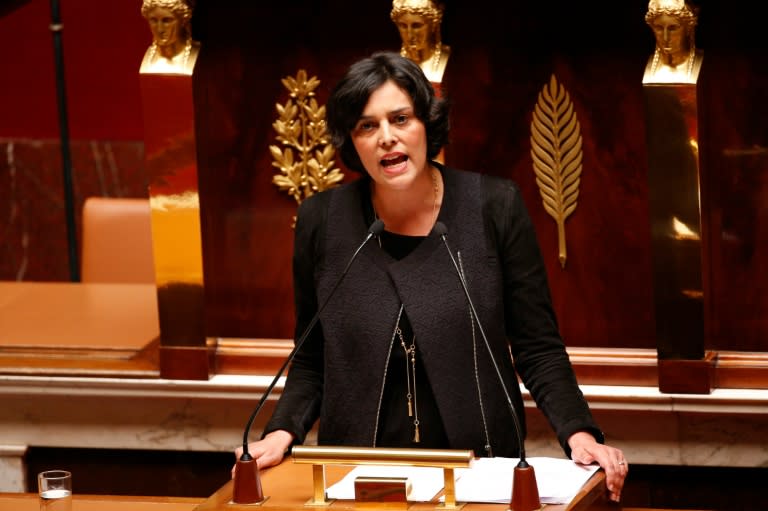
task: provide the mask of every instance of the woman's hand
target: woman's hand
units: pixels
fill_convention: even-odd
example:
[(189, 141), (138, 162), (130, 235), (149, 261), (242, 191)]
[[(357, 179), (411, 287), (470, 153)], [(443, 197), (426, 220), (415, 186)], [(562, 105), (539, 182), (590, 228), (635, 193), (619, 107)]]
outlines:
[(628, 464), (622, 450), (606, 445), (599, 444), (592, 435), (586, 432), (576, 432), (568, 439), (568, 443), (571, 448), (571, 457), (573, 461), (587, 465), (597, 462), (606, 473), (606, 482), (611, 501), (619, 502), (625, 479), (628, 473)]
[[(248, 448), (249, 453), (256, 462), (259, 469), (270, 467), (280, 463), (294, 439), (294, 435), (284, 430), (276, 430), (266, 435), (263, 439), (258, 441), (249, 443)], [(237, 460), (239, 460), (243, 452), (242, 446), (235, 449), (235, 455)], [(231, 474), (234, 479), (236, 465), (231, 469)]]

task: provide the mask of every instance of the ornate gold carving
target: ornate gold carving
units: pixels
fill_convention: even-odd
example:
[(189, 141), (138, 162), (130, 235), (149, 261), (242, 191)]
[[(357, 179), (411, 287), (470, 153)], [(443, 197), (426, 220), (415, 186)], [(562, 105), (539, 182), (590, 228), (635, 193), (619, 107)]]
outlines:
[(390, 17), (395, 24), (401, 36), (401, 55), (418, 63), (431, 83), (441, 83), (450, 53), (450, 47), (441, 43), (441, 24), (445, 7), (443, 1), (433, 0), (393, 0)]
[(153, 42), (145, 53), (140, 70), (141, 74), (178, 74), (191, 75), (200, 49), (200, 44), (191, 38), (190, 20), (192, 16), (194, 0), (142, 0), (141, 14), (147, 21), (153, 37)]
[[(273, 178), (273, 182), (280, 190), (288, 193), (300, 204), (304, 199), (316, 193), (330, 188), (341, 182), (344, 176), (340, 169), (333, 168), (335, 149), (331, 144), (326, 130), (325, 107), (317, 104), (314, 91), (321, 82), (315, 77), (308, 78), (304, 69), (298, 71), (296, 77), (287, 77), (282, 79), (283, 84), (290, 94), (290, 98), (284, 105), (276, 104), (279, 117), (272, 125), (277, 134), (276, 140), (283, 146), (273, 145), (268, 146), (274, 160), (272, 165), (280, 170)], [(294, 149), (298, 154), (294, 158)]]
[(557, 222), (558, 232), (559, 260), (563, 269), (566, 263), (565, 219), (576, 209), (582, 168), (582, 141), (579, 124), (568, 93), (557, 81), (553, 73), (548, 85), (544, 86), (538, 97), (531, 124), (531, 153), (533, 160), (533, 167), (545, 210)]
[(696, 83), (702, 62), (703, 53), (696, 49), (695, 38), (695, 29), (698, 18), (698, 8), (690, 6), (683, 0), (650, 0), (645, 18), (646, 22), (653, 32), (656, 42), (655, 51), (648, 61), (643, 78), (643, 83)]

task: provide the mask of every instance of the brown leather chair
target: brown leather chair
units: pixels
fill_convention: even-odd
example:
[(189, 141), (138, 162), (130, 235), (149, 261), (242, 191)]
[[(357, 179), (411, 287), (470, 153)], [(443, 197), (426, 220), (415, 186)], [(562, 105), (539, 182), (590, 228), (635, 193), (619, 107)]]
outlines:
[(89, 197), (84, 202), (82, 212), (81, 282), (154, 283), (155, 279), (151, 226), (151, 212), (149, 199), (129, 198)]

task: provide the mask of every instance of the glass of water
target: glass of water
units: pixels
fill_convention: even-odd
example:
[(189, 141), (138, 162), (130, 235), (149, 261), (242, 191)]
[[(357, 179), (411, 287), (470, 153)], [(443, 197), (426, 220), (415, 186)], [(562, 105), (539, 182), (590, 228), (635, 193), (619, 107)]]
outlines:
[(38, 474), (38, 488), (40, 507), (40, 511), (71, 511), (72, 481), (71, 472), (63, 470), (48, 470)]

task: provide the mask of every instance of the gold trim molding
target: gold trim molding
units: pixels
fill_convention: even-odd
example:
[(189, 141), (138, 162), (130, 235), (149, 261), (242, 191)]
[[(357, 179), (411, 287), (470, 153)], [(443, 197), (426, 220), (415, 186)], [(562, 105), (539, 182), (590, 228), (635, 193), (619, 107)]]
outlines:
[(531, 153), (533, 161), (533, 168), (545, 211), (555, 220), (558, 230), (559, 261), (564, 270), (567, 258), (565, 232), (565, 220), (576, 210), (582, 167), (582, 139), (579, 125), (569, 94), (557, 80), (553, 74), (538, 96), (531, 124)]

